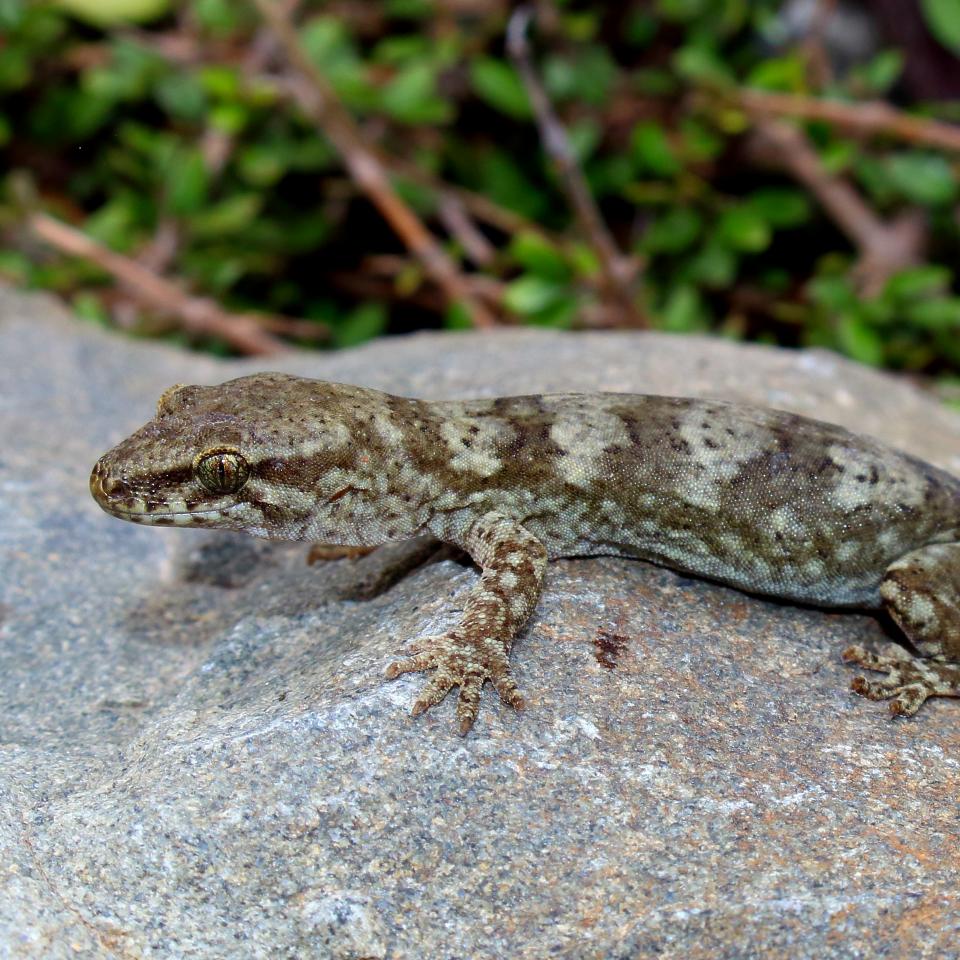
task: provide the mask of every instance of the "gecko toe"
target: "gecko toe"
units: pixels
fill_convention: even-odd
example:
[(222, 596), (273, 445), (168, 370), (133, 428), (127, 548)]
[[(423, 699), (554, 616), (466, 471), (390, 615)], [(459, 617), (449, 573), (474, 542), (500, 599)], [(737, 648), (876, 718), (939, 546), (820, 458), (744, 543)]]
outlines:
[(892, 715), (909, 717), (915, 714), (932, 693), (931, 688), (922, 682), (917, 682), (900, 687), (895, 697), (890, 704), (890, 710)]
[(457, 682), (456, 678), (445, 671), (439, 670), (427, 681), (412, 708), (412, 716), (417, 716), (423, 713), (429, 708), (438, 704), (445, 698), (447, 694)]
[(881, 700), (890, 698), (897, 693), (901, 685), (898, 679), (887, 678), (879, 681), (871, 681), (861, 675), (853, 679), (850, 686), (851, 690), (859, 695), (872, 700)]
[(846, 663), (850, 663), (859, 665), (871, 670), (882, 671), (886, 669), (885, 661), (890, 658), (882, 658), (863, 647), (859, 645), (854, 645), (845, 649), (841, 654), (841, 659)]
[(387, 679), (394, 679), (403, 673), (418, 672), (428, 669), (436, 665), (437, 660), (435, 654), (425, 651), (409, 657), (390, 663), (385, 672)]
[(460, 736), (465, 735), (472, 727), (479, 713), (480, 694), (484, 680), (481, 675), (471, 674), (461, 679), (460, 690), (457, 706), (457, 715)]
[(525, 705), (525, 701), (516, 684), (509, 674), (505, 674), (495, 676), (491, 678), (493, 684), (502, 701), (519, 710), (523, 709)]

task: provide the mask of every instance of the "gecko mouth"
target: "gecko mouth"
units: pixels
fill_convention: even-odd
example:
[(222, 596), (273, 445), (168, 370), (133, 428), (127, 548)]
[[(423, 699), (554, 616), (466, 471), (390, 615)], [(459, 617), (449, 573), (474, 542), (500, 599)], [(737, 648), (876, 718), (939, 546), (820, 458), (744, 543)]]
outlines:
[[(221, 507), (193, 510), (185, 509), (181, 510), (163, 509), (163, 504), (157, 504), (158, 510), (145, 500), (139, 497), (121, 482), (105, 477), (99, 462), (91, 473), (89, 484), (91, 494), (101, 508), (109, 514), (121, 519), (148, 524), (155, 523), (185, 523), (196, 522), (201, 523), (219, 518), (242, 505), (235, 502)], [(121, 506), (119, 501), (135, 504), (134, 506)]]

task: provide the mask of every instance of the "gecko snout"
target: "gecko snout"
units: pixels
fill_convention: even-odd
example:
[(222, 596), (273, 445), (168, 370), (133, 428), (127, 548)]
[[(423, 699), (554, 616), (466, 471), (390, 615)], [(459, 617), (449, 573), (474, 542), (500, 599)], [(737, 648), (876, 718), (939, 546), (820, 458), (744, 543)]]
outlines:
[(122, 497), (129, 495), (128, 485), (120, 478), (111, 475), (102, 457), (94, 466), (90, 475), (89, 486), (91, 494), (101, 507), (105, 508), (111, 503)]

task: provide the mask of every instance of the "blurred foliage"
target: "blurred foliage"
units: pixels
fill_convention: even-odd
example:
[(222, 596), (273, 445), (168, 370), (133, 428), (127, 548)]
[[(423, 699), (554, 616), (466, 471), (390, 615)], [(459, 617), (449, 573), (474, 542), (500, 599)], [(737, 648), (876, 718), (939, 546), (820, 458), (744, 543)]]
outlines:
[[(253, 8), (241, 0), (180, 2), (73, 0), (46, 3), (0, 0), (0, 168), (8, 171), (0, 193), (0, 274), (23, 284), (60, 291), (85, 315), (109, 322), (115, 304), (107, 277), (89, 264), (54, 255), (16, 229), (22, 212), (13, 179), (28, 172), (42, 207), (115, 250), (143, 258), (165, 226), (175, 233), (162, 270), (233, 309), (291, 314), (325, 322), (336, 346), (353, 344), (385, 332), (464, 322), (441, 298), (347, 175), (331, 144), (297, 111), (276, 81), (274, 49)], [(535, 36), (536, 65), (610, 231), (625, 252), (644, 259), (638, 302), (656, 327), (678, 332), (707, 331), (771, 342), (832, 347), (864, 362), (950, 377), (960, 376), (960, 298), (953, 269), (959, 240), (957, 158), (888, 138), (864, 139), (817, 121), (804, 126), (826, 170), (846, 178), (883, 219), (915, 207), (928, 227), (925, 260), (892, 274), (868, 298), (859, 295), (854, 272), (858, 254), (808, 193), (783, 173), (757, 167), (742, 148), (751, 120), (728, 93), (744, 87), (853, 101), (885, 97), (895, 90), (904, 57), (882, 48), (825, 81), (812, 82), (808, 49), (784, 30), (782, 0), (652, 0), (622, 4), (542, 3)], [(598, 256), (580, 231), (540, 141), (526, 90), (504, 50), (505, 3), (421, 1), (303, 3), (298, 14), (303, 43), (371, 142), (392, 161), (396, 188), (445, 243), (464, 272), (494, 279), (508, 314), (523, 323), (562, 327), (588, 324), (598, 305)], [(437, 183), (470, 191), (510, 216), (475, 219), (494, 256), (480, 267), (444, 223)], [(955, 0), (921, 0), (930, 32), (949, 49), (960, 46)]]

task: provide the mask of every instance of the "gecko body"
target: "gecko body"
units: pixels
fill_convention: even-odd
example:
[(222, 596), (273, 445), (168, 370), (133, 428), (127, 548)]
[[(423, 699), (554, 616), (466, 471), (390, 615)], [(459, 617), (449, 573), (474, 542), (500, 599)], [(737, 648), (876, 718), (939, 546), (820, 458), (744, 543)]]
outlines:
[(418, 653), (391, 665), (387, 675), (434, 669), (413, 709), (419, 714), (459, 684), (458, 719), (465, 732), (477, 716), (481, 686), (489, 679), (506, 702), (523, 705), (509, 670), (509, 649), (539, 600), (548, 558), (607, 554), (638, 558), (763, 595), (827, 606), (887, 607), (919, 655), (903, 660), (876, 656), (856, 646), (844, 657), (889, 675), (881, 681), (854, 680), (854, 690), (874, 699), (890, 697), (894, 712), (911, 714), (931, 695), (960, 696), (960, 481), (927, 463), (836, 426), (775, 410), (708, 400), (624, 394), (560, 394), (460, 401), (423, 401), (280, 374), (258, 374), (211, 387), (175, 386), (162, 394), (155, 418), (99, 460), (91, 476), (91, 492), (107, 513), (139, 523), (235, 529), (260, 537), (362, 547), (427, 535), (467, 550), (482, 571), (457, 625), (445, 634), (421, 641)]

